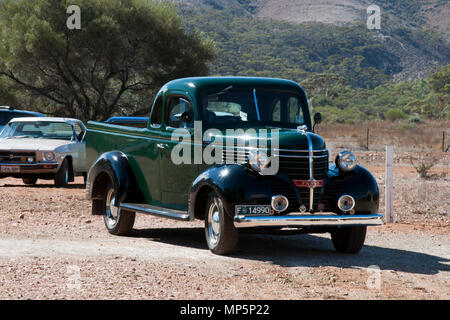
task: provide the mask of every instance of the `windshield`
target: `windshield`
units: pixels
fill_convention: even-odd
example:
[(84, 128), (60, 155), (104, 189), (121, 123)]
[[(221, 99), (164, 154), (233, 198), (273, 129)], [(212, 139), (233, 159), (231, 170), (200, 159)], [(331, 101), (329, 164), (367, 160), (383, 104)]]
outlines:
[(218, 124), (225, 123), (255, 122), (278, 127), (281, 126), (295, 127), (305, 124), (304, 114), (304, 110), (307, 106), (303, 105), (301, 97), (295, 93), (275, 91), (247, 89), (241, 90), (226, 88), (229, 90), (223, 90), (217, 93), (207, 93), (203, 96), (202, 105), (204, 120), (210, 123)]
[(72, 125), (62, 122), (58, 122), (38, 121), (36, 122), (13, 122), (4, 127), (0, 134), (0, 138), (14, 139), (27, 138), (37, 138), (65, 140), (71, 140), (73, 136), (73, 129)]

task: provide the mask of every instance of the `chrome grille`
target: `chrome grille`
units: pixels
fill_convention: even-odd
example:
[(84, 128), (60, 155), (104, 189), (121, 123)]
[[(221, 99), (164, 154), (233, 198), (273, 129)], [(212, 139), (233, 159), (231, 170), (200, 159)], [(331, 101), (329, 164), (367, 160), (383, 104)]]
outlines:
[(224, 148), (222, 151), (222, 162), (223, 164), (240, 163), (240, 164), (247, 163), (250, 150), (245, 148)]
[[(309, 154), (308, 150), (294, 150), (278, 149), (273, 153), (279, 156), (279, 173), (284, 175), (291, 180), (293, 179), (306, 180), (310, 180), (309, 167)], [(299, 211), (302, 204), (309, 210), (310, 188), (297, 188), (290, 183), (281, 180), (272, 182), (272, 195), (280, 194), (286, 196), (289, 202), (288, 209), (283, 214)], [(322, 188), (314, 188), (313, 193), (313, 211), (319, 211), (319, 204), (323, 204), (323, 211), (330, 212), (337, 212), (336, 202), (338, 197), (343, 192), (333, 185), (326, 185)], [(313, 150), (313, 178), (317, 180), (327, 179), (329, 161), (329, 157), (328, 150)], [(243, 148), (230, 148), (222, 150), (222, 159), (223, 163), (244, 163), (248, 162), (249, 149)], [(300, 196), (298, 198), (296, 190)], [(322, 192), (325, 188), (326, 192)]]
[(33, 162), (35, 162), (36, 158), (35, 152), (31, 152), (23, 151), (25, 152), (14, 151), (10, 152), (6, 151), (0, 151), (0, 163), (17, 164), (30, 163), (27, 161), (28, 157), (32, 157), (33, 158)]
[[(308, 151), (304, 150), (295, 150), (291, 151), (279, 150), (280, 159), (279, 157), (280, 164), (279, 167), (280, 167), (279, 172), (286, 175), (292, 179), (309, 180), (309, 162)], [(327, 175), (328, 165), (328, 150), (318, 150), (313, 152), (314, 155), (313, 160), (313, 177), (317, 180), (321, 179), (325, 179)]]
[[(309, 154), (307, 150), (279, 150), (279, 156), (280, 166), (279, 173), (283, 174), (291, 179), (310, 180), (309, 163)], [(328, 150), (315, 150), (313, 153), (313, 178), (317, 180), (327, 179), (328, 163), (329, 156), (328, 154)], [(322, 199), (322, 188), (314, 188), (313, 193), (312, 211), (319, 211), (319, 202), (324, 205), (323, 211), (335, 211), (333, 210), (327, 210), (333, 207), (332, 202), (328, 202), (328, 199)], [(298, 211), (300, 205), (304, 205), (309, 211), (310, 201), (310, 188), (297, 188), (300, 195), (300, 201), (296, 201), (299, 206), (293, 211)]]

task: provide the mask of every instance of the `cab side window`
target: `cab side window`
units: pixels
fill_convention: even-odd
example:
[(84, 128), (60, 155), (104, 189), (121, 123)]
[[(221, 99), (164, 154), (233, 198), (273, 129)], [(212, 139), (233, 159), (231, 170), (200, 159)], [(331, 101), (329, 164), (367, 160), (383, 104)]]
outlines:
[(193, 110), (190, 102), (185, 98), (177, 96), (173, 96), (169, 100), (166, 116), (166, 125), (173, 128), (183, 128), (192, 127), (193, 121), (187, 123), (181, 120), (182, 116), (185, 112), (190, 113), (193, 120)]
[(162, 100), (162, 96), (158, 97), (153, 108), (150, 120), (150, 122), (153, 127), (158, 127), (161, 125), (162, 121), (162, 105), (163, 107)]

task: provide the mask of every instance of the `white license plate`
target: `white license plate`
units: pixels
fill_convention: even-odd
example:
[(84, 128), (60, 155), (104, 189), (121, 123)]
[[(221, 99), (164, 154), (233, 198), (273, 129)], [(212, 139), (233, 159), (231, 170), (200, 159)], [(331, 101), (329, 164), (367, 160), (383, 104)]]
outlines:
[(235, 207), (236, 215), (270, 215), (271, 213), (271, 207), (268, 205), (238, 205)]
[(18, 166), (1, 166), (0, 169), (1, 172), (6, 173), (19, 173), (20, 171), (20, 167)]

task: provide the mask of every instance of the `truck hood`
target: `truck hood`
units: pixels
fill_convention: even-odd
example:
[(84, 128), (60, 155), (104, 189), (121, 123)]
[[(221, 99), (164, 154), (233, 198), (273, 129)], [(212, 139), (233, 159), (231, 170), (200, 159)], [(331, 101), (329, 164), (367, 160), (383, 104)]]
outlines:
[[(226, 142), (225, 137), (228, 139), (234, 138), (236, 143), (239, 145), (265, 147), (266, 145), (269, 149), (272, 145), (272, 142), (275, 137), (271, 131), (274, 129), (279, 129), (279, 142), (278, 149), (303, 150), (308, 150), (308, 143), (307, 134), (311, 140), (314, 150), (321, 150), (327, 148), (324, 139), (320, 136), (311, 132), (304, 132), (294, 129), (272, 128), (259, 128), (257, 129), (241, 129), (240, 133), (237, 128), (235, 132), (231, 134), (227, 134), (226, 131), (222, 131), (221, 134), (211, 134), (210, 137), (217, 142), (222, 140), (225, 146)], [(260, 130), (262, 129), (266, 129), (267, 134)]]
[(5, 139), (0, 139), (0, 151), (18, 150), (37, 151), (51, 151), (63, 145), (69, 144), (71, 142), (66, 140), (48, 139), (39, 139), (27, 138), (9, 139), (3, 138)]

